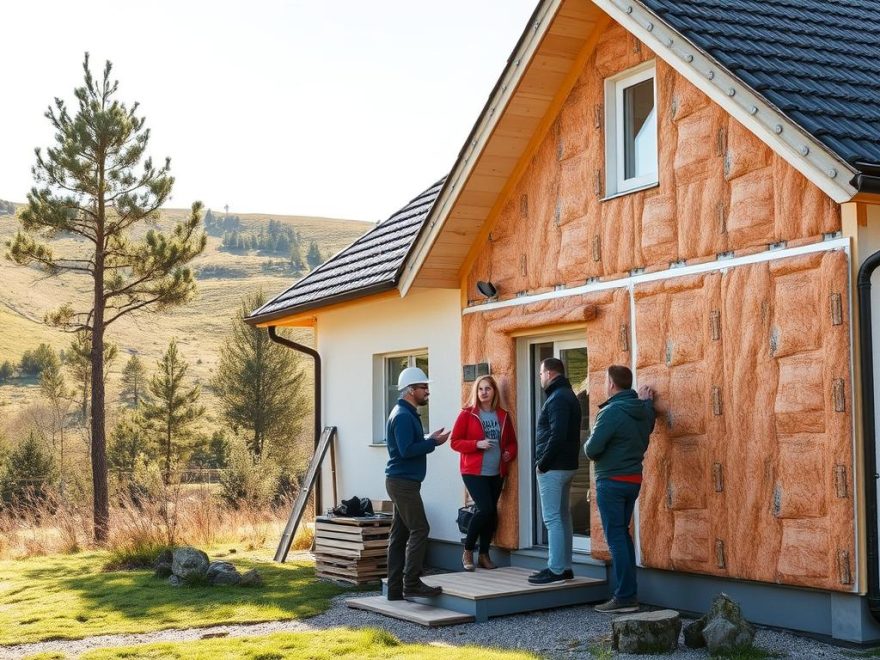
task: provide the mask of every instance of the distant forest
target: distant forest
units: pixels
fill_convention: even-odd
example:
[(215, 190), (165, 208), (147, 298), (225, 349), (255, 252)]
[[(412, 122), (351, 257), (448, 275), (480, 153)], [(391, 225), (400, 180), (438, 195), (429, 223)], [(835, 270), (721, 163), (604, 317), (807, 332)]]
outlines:
[(307, 249), (304, 262), (302, 252), (302, 237), (299, 231), (294, 228), (274, 219), (269, 219), (268, 224), (260, 227), (258, 231), (245, 231), (241, 218), (236, 215), (215, 215), (209, 208), (204, 217), (205, 230), (209, 235), (222, 237), (221, 249), (232, 252), (241, 252), (256, 251), (262, 254), (282, 256), (288, 258), (293, 269), (299, 271), (304, 270), (306, 262), (309, 268), (313, 269), (322, 263), (323, 259), (316, 242), (311, 240)]
[(15, 204), (11, 202), (3, 200), (0, 200), (0, 215), (13, 215), (15, 212)]

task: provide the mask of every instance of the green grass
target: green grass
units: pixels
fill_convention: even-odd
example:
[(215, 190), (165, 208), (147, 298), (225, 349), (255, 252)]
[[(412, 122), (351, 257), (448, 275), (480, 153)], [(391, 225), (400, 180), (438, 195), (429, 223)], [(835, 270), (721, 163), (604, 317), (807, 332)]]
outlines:
[(735, 650), (725, 653), (720, 653), (710, 656), (713, 658), (731, 660), (762, 660), (768, 658), (773, 658), (784, 657), (782, 653), (768, 651), (754, 647), (749, 647)]
[(56, 639), (75, 639), (100, 634), (146, 632), (171, 628), (200, 627), (225, 623), (243, 623), (306, 618), (326, 611), (331, 598), (345, 591), (342, 587), (314, 580), (314, 564), (304, 562), (276, 564), (256, 553), (237, 554), (231, 559), (240, 571), (257, 567), (265, 579), (265, 587), (258, 588), (194, 586), (173, 588), (163, 579), (155, 578), (151, 571), (101, 572), (109, 557), (106, 553), (93, 552), (76, 555), (55, 556), (0, 562), (0, 646)]
[(302, 633), (278, 633), (266, 636), (245, 638), (220, 638), (178, 643), (161, 643), (91, 651), (79, 656), (82, 660), (103, 660), (113, 658), (150, 659), (221, 660), (227, 659), (278, 660), (289, 658), (307, 658), (311, 660), (327, 660), (342, 658), (370, 660), (379, 658), (445, 660), (453, 656), (457, 660), (529, 660), (539, 657), (531, 653), (474, 647), (454, 647), (425, 644), (403, 644), (388, 632), (376, 629), (353, 630), (344, 628)]

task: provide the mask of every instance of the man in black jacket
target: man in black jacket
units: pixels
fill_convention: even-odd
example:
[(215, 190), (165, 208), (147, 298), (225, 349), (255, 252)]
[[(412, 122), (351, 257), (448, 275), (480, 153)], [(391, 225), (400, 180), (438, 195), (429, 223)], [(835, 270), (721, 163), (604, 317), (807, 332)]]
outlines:
[(572, 560), (573, 529), (570, 508), (570, 494), (571, 484), (577, 470), (580, 445), (581, 408), (569, 380), (564, 376), (564, 364), (557, 358), (548, 358), (542, 361), (539, 375), (541, 384), (547, 395), (537, 422), (535, 456), (537, 480), (540, 495), (543, 520), (548, 532), (548, 567), (527, 578), (531, 584), (544, 584), (573, 578)]

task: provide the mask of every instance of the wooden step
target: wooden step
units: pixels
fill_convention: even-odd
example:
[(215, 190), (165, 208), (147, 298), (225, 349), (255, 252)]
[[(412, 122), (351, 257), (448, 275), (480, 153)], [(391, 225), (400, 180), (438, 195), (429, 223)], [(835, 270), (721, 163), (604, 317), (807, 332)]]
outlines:
[(421, 603), (403, 600), (397, 601), (390, 601), (384, 596), (373, 596), (348, 599), (345, 601), (347, 606), (351, 608), (376, 612), (391, 617), (431, 627), (474, 622), (474, 616)]

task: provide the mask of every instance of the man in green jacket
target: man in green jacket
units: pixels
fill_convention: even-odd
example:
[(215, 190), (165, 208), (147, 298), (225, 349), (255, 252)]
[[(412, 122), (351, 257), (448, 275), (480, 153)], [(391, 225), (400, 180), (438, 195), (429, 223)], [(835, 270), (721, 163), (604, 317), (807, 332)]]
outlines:
[(587, 457), (594, 461), (597, 503), (605, 536), (610, 550), (616, 582), (616, 587), (612, 599), (594, 608), (598, 611), (612, 613), (634, 612), (638, 610), (635, 551), (629, 528), (642, 480), (642, 463), (655, 422), (654, 393), (649, 386), (641, 386), (638, 394), (632, 389), (633, 377), (631, 370), (625, 366), (611, 365), (607, 372), (607, 400), (602, 403), (590, 436), (584, 448)]

